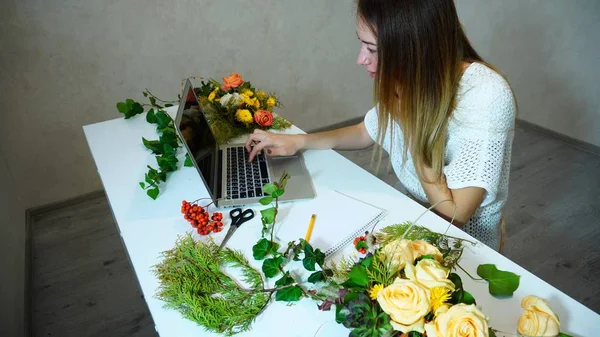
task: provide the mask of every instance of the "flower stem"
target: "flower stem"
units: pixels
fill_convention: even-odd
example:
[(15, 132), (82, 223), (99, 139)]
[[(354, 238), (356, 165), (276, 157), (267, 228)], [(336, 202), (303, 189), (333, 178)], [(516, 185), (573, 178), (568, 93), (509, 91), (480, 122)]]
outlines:
[(460, 265), (461, 264), (456, 263), (456, 267), (457, 266), (464, 272), (472, 279), (478, 281), (485, 280), (480, 278), (475, 278)]

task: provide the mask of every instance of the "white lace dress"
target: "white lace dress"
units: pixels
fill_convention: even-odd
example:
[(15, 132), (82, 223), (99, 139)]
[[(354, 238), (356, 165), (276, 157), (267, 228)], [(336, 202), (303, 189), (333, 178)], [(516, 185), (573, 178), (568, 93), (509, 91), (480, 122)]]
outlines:
[[(509, 174), (516, 108), (512, 92), (504, 79), (491, 69), (481, 63), (473, 63), (465, 71), (459, 83), (457, 106), (449, 122), (444, 171), (449, 189), (456, 189), (474, 186), (484, 188), (486, 192), (483, 202), (463, 228), (467, 232), (480, 241), (494, 249), (499, 248), (501, 211), (507, 199), (508, 192)], [(390, 155), (392, 166), (400, 181), (413, 197), (424, 204), (429, 202), (418, 178), (410, 153), (407, 153), (407, 162), (403, 162), (403, 150), (404, 142), (400, 127), (395, 123), (391, 123), (385, 135), (382, 146)], [(377, 140), (377, 128), (378, 116), (376, 106), (367, 113), (364, 120), (367, 131), (373, 139)], [(390, 127), (394, 127), (394, 140), (390, 142)]]

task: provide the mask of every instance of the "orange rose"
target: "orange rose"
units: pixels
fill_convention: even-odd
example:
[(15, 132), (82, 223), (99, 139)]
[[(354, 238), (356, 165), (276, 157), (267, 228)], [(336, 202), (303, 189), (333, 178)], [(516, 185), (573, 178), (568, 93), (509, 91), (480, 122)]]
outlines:
[(255, 122), (260, 126), (267, 127), (272, 125), (273, 121), (273, 117), (272, 113), (266, 110), (259, 110), (255, 112), (254, 117)]
[(229, 75), (223, 78), (222, 78), (224, 83), (224, 87), (231, 88), (235, 88), (239, 86), (244, 83), (244, 80), (238, 73), (234, 72)]

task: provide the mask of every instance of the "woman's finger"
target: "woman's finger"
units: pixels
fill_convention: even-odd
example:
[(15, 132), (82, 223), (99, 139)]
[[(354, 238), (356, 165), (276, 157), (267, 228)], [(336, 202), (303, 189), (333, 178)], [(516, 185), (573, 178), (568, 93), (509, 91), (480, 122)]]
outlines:
[(263, 149), (264, 147), (269, 146), (270, 146), (272, 142), (269, 140), (264, 140), (266, 141), (261, 141), (261, 142), (253, 146), (252, 150), (250, 152), (249, 157), (249, 161), (251, 162), (259, 151)]

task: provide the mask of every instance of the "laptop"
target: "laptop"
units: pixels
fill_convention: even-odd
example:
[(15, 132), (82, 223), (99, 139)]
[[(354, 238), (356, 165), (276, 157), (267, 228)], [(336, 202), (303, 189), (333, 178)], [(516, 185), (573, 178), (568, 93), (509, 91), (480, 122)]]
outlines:
[(289, 201), (315, 198), (316, 194), (311, 177), (307, 169), (302, 154), (283, 157), (268, 157), (261, 150), (250, 164), (249, 159), (249, 153), (245, 148), (245, 144), (228, 144), (219, 146), (215, 136), (201, 108), (193, 87), (189, 79), (187, 79), (183, 91), (175, 120), (175, 129), (179, 136), (196, 169), (201, 177), (213, 201), (217, 207), (236, 207), (256, 203), (266, 195), (262, 189), (264, 184), (278, 181), (284, 172), (288, 172), (290, 176), (285, 189), (285, 193), (280, 197), (279, 201)]

